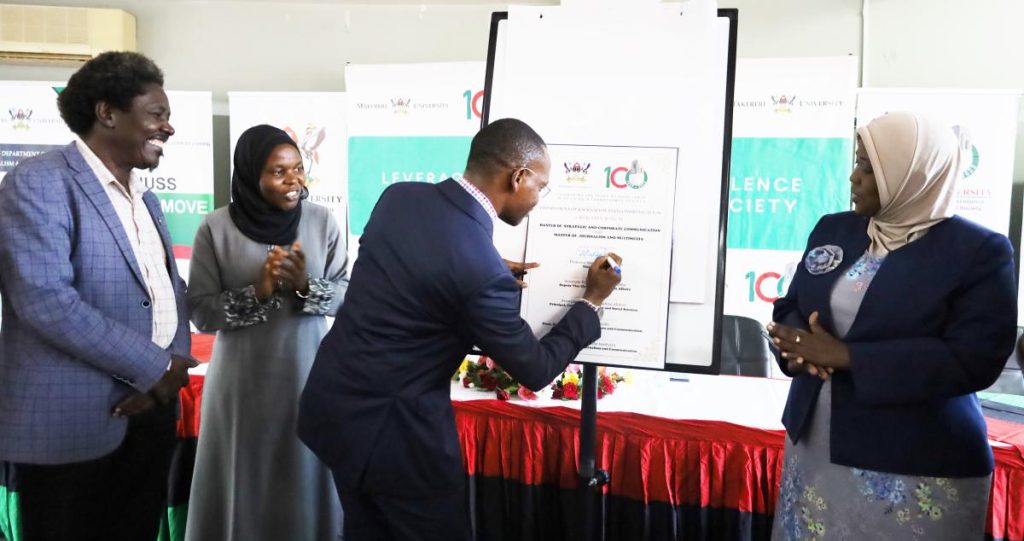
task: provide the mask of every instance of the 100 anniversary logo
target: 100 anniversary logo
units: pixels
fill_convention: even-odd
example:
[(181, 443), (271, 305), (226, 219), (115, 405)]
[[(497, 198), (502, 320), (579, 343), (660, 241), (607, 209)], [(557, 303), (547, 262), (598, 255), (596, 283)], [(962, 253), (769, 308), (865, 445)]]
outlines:
[[(972, 176), (977, 171), (980, 161), (980, 154), (979, 150), (975, 144), (971, 143), (971, 163), (965, 169), (961, 178), (966, 179)], [(954, 133), (959, 137), (963, 128), (959, 125), (954, 125), (952, 128)]]
[(612, 188), (621, 189), (625, 188), (640, 189), (644, 187), (649, 181), (649, 175), (638, 160), (633, 160), (630, 167), (619, 166), (617, 167), (607, 167), (603, 170), (606, 174), (606, 188)]

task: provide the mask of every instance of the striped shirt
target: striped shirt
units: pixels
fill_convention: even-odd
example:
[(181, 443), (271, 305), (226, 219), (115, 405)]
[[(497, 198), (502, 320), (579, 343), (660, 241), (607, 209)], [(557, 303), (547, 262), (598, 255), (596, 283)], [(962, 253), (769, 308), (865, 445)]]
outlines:
[(133, 170), (130, 175), (130, 193), (113, 175), (94, 152), (80, 139), (76, 139), (77, 148), (105, 190), (118, 216), (128, 238), (146, 286), (151, 302), (152, 316), (152, 341), (161, 348), (167, 348), (173, 340), (178, 324), (178, 316), (174, 289), (171, 282), (165, 248), (155, 223), (142, 198), (147, 188)]
[(495, 209), (491, 201), (474, 185), (460, 175), (455, 177), (455, 179), (459, 185), (469, 193), (484, 209), (488, 214), (493, 222), (497, 221), (498, 217)]

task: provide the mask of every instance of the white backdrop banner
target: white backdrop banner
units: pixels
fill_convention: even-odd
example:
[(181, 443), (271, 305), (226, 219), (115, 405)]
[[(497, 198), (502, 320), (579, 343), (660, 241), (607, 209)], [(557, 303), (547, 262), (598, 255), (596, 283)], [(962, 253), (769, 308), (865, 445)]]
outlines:
[(849, 176), (853, 163), (854, 102), (859, 64), (856, 56), (789, 59), (738, 59), (730, 182), (726, 285), (723, 313), (750, 317), (764, 324), (771, 319), (772, 303), (786, 292), (793, 270), (803, 251), (808, 236), (820, 216), (849, 209)]
[(393, 183), (410, 181), (436, 183), (461, 173), (465, 165), (471, 140), (480, 127), (485, 66), (483, 62), (383, 65), (348, 65), (345, 73), (349, 107), (349, 194), (351, 199), (350, 230), (354, 238), (361, 235), (371, 212), (383, 190)]
[[(1015, 146), (1021, 92), (1014, 91), (962, 90), (954, 91), (939, 91), (912, 89), (862, 89), (858, 97), (857, 120), (858, 127), (889, 111), (908, 111), (923, 114), (966, 132), (972, 145), (971, 163), (965, 171), (957, 189), (956, 213), (997, 232), (1009, 235)], [(1024, 297), (1018, 294), (1018, 325), (1024, 325)], [(1022, 279), (1017, 290), (1024, 284)]]
[(56, 103), (56, 98), (64, 83), (1, 81), (0, 86), (0, 103), (4, 111), (0, 111), (0, 180), (23, 159), (66, 145), (75, 138), (60, 117)]
[[(171, 234), (174, 252), (182, 277), (188, 279), (188, 266), (195, 233), (204, 216), (213, 209), (213, 166), (211, 93), (205, 92), (167, 91), (172, 111), (172, 124), (176, 131), (166, 146), (159, 167), (151, 171), (136, 171), (140, 178), (159, 198)], [(22, 159), (67, 145), (75, 138), (58, 114), (56, 98), (65, 83), (27, 82), (0, 82), (0, 102), (6, 110), (0, 118), (0, 179)]]
[(306, 172), (306, 181), (310, 194), (308, 201), (329, 208), (343, 231), (348, 227), (348, 168), (346, 94), (334, 92), (229, 92), (229, 126), (231, 142), (232, 170), (235, 145), (238, 138), (246, 129), (259, 124), (268, 124), (286, 131), (300, 148)]
[(956, 213), (1002, 234), (1009, 234), (1010, 208), (1015, 145), (1020, 93), (995, 91), (935, 91), (907, 89), (862, 89), (859, 94), (857, 109), (857, 125), (861, 126), (889, 111), (906, 111), (923, 114), (961, 130), (965, 130), (973, 147), (971, 163), (960, 181), (957, 192)]

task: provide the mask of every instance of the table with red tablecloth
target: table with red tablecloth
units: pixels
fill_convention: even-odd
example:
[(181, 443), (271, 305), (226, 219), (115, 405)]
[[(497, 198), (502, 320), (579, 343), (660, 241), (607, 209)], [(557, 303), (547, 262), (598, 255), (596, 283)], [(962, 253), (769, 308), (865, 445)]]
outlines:
[[(613, 401), (620, 394), (654, 395), (650, 388), (624, 386), (613, 396), (598, 403), (596, 458), (599, 467), (609, 471), (611, 481), (601, 497), (605, 539), (625, 541), (695, 539), (768, 539), (782, 469), (783, 431), (716, 420), (712, 411), (699, 420), (673, 419), (624, 411), (604, 411), (631, 403)], [(573, 407), (559, 406), (553, 401), (534, 403), (497, 401), (485, 393), (469, 392), (453, 387), (455, 416), (469, 484), (469, 509), (479, 540), (576, 539), (580, 529), (579, 496), (576, 490), (579, 411)], [(989, 431), (996, 459), (987, 529), (988, 539), (1024, 541), (1024, 425), (989, 418)], [(179, 433), (186, 441), (197, 436), (204, 376), (193, 375), (190, 387), (182, 391), (182, 417)], [(750, 396), (749, 386), (761, 384), (748, 378), (716, 379), (738, 387), (738, 394)], [(658, 388), (658, 395), (673, 395), (674, 387)], [(208, 358), (200, 349), (196, 357)], [(182, 475), (192, 468), (180, 467)]]

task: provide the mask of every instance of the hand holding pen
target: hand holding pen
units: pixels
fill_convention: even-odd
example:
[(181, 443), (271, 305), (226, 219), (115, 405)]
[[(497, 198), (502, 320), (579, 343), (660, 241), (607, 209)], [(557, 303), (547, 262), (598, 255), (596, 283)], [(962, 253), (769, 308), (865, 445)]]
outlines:
[(621, 258), (613, 253), (609, 252), (605, 257), (605, 261), (609, 268), (617, 274), (621, 275), (621, 265), (620, 267)]
[(583, 299), (599, 307), (621, 281), (621, 268), (622, 258), (616, 254), (610, 252), (606, 255), (597, 257), (588, 271)]

